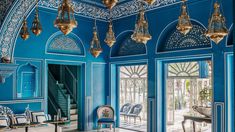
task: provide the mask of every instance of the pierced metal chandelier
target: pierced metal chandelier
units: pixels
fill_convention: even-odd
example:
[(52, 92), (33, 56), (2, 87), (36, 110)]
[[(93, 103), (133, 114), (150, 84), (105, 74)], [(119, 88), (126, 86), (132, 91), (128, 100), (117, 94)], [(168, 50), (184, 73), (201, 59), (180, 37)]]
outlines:
[(140, 11), (139, 18), (136, 23), (135, 26), (135, 28), (134, 32), (131, 37), (132, 39), (133, 40), (137, 42), (137, 43), (141, 43), (146, 44), (152, 37), (149, 33), (148, 27), (148, 23), (145, 19), (145, 13), (143, 7)]
[(42, 28), (39, 18), (38, 4), (38, 0), (36, 0), (36, 5), (37, 3), (35, 11), (35, 15), (32, 25), (31, 31), (37, 36), (40, 34), (41, 34), (42, 30)]
[(74, 14), (74, 10), (69, 2), (69, 0), (63, 0), (62, 4), (60, 6), (59, 4), (58, 10), (58, 14), (56, 20), (54, 22), (54, 26), (59, 28), (61, 31), (62, 32), (66, 35), (70, 33), (73, 29), (77, 27), (77, 21), (75, 19)]
[(118, 0), (102, 0), (103, 4), (109, 9), (111, 9), (117, 4)]
[(93, 29), (93, 37), (91, 43), (90, 49), (90, 53), (96, 58), (101, 54), (103, 50), (102, 50), (98, 36), (98, 33), (96, 23), (96, 19), (95, 22)]
[(206, 36), (208, 37), (217, 44), (228, 34), (228, 28), (227, 30), (225, 22), (225, 18), (220, 12), (220, 4), (216, 1), (214, 4), (214, 11), (212, 15), (209, 20), (208, 28), (206, 32)]
[(155, 0), (143, 0), (146, 2), (151, 5), (155, 2), (157, 1)]
[[(24, 17), (21, 30), (20, 33), (20, 35), (23, 40), (27, 40), (28, 39), (30, 35), (28, 29), (27, 23), (27, 19), (25, 15)], [(23, 2), (25, 3), (23, 4), (25, 12), (26, 12), (26, 9), (25, 0)]]
[(112, 47), (116, 41), (115, 34), (113, 30), (113, 26), (111, 21), (110, 20), (108, 32), (106, 33), (106, 37), (104, 41), (105, 41), (106, 44), (110, 47)]
[(20, 32), (20, 35), (23, 40), (27, 40), (28, 39), (30, 35), (28, 30), (27, 23), (26, 16), (24, 16), (23, 24)]
[(178, 29), (176, 30), (180, 30), (178, 31), (185, 35), (190, 32), (190, 31), (192, 28), (193, 27), (191, 23), (190, 18), (187, 12), (186, 0), (182, 0), (181, 11), (181, 13), (178, 19), (178, 23), (176, 28)]

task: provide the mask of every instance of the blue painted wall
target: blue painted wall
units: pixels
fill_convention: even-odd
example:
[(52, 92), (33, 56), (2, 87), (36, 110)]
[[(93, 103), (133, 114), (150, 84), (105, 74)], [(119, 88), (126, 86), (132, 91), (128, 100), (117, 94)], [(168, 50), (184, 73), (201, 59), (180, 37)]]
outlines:
[[(96, 113), (93, 113), (98, 105), (105, 104), (106, 100), (106, 95), (105, 88), (108, 80), (105, 74), (107, 64), (105, 63), (108, 59), (109, 52), (105, 52), (100, 55), (100, 57), (95, 59), (89, 52), (90, 42), (92, 38), (92, 28), (94, 24), (94, 20), (82, 17), (75, 16), (78, 21), (78, 28), (74, 29), (72, 34), (78, 36), (80, 41), (79, 40), (78, 44), (85, 49), (84, 55), (60, 54), (46, 53), (46, 45), (52, 35), (57, 33), (59, 30), (52, 25), (56, 17), (57, 13), (56, 11), (40, 8), (40, 18), (43, 28), (42, 34), (37, 37), (30, 32), (30, 38), (26, 41), (24, 41), (19, 37), (16, 42), (14, 49), (14, 62), (18, 64), (23, 65), (27, 63), (38, 64), (36, 65), (40, 70), (40, 75), (38, 85), (42, 91), (42, 96), (35, 98), (28, 98), (26, 102), (26, 100), (22, 100), (16, 99), (16, 88), (20, 87), (16, 81), (19, 75), (16, 73), (11, 77), (7, 79), (5, 84), (0, 85), (0, 88), (5, 94), (0, 97), (0, 103), (8, 106), (13, 109), (16, 113), (20, 113), (29, 103), (30, 105), (30, 109), (35, 110), (43, 110), (47, 111), (47, 84), (47, 64), (58, 64), (77, 65), (81, 65), (83, 70), (82, 77), (83, 83), (80, 90), (82, 97), (79, 95), (82, 104), (79, 104), (81, 110), (79, 114), (81, 121), (79, 122), (80, 130), (89, 129), (93, 129), (93, 120), (95, 121)], [(106, 29), (107, 31), (107, 23), (105, 22), (97, 21), (97, 24), (102, 47), (104, 48), (104, 51), (108, 51), (110, 49), (103, 42)], [(100, 93), (98, 97), (91, 100), (92, 105), (86, 105), (86, 103), (89, 99), (93, 97), (93, 91), (98, 90), (95, 84), (99, 84)], [(34, 11), (27, 18), (29, 28), (31, 24), (34, 17)], [(88, 118), (88, 112), (93, 115), (89, 115), (93, 118)], [(98, 62), (98, 66), (95, 64), (93, 65), (94, 62)], [(94, 80), (94, 84), (93, 83), (89, 80)], [(100, 76), (95, 79), (94, 76)], [(103, 63), (100, 67), (99, 63)], [(18, 101), (16, 106), (16, 101)], [(21, 106), (18, 104), (23, 104)]]
[[(93, 20), (84, 17), (76, 16), (78, 23), (78, 28), (74, 29), (72, 33), (79, 37), (85, 49), (84, 56), (72, 55), (47, 54), (45, 50), (47, 42), (53, 34), (55, 34), (59, 30), (52, 25), (57, 15), (55, 11), (49, 10), (44, 8), (40, 8), (40, 19), (43, 27), (43, 31), (41, 35), (37, 37), (32, 34), (28, 40), (24, 41), (20, 38), (17, 39), (14, 49), (14, 56), (15, 62), (21, 65), (28, 62), (33, 63), (39, 63), (38, 67), (40, 70), (39, 86), (42, 91), (42, 96), (35, 99), (19, 100), (15, 98), (15, 90), (18, 86), (16, 82), (17, 75), (16, 73), (11, 77), (7, 79), (5, 84), (0, 85), (1, 92), (6, 93), (0, 97), (0, 104), (5, 104), (17, 112), (22, 112), (26, 105), (30, 103), (30, 108), (34, 110), (46, 110), (47, 102), (47, 64), (81, 65), (83, 83), (80, 90), (81, 97), (81, 103), (80, 101), (81, 111), (80, 115), (82, 117), (79, 123), (81, 130), (87, 130), (95, 128), (96, 114), (96, 110), (99, 105), (106, 104), (110, 104), (115, 107), (115, 111), (119, 111), (119, 106), (116, 99), (117, 97), (117, 65), (143, 63), (148, 63), (148, 98), (154, 101), (155, 106), (148, 107), (153, 111), (149, 115), (152, 119), (156, 120), (149, 123), (149, 131), (154, 132), (160, 132), (165, 131), (164, 124), (164, 103), (163, 97), (164, 91), (164, 86), (163, 63), (180, 60), (198, 60), (208, 58), (212, 59), (213, 63), (214, 77), (213, 83), (214, 87), (214, 102), (219, 103), (219, 107), (214, 108), (220, 108), (227, 105), (225, 101), (226, 82), (225, 78), (226, 66), (221, 64), (221, 62), (225, 62), (226, 58), (225, 54), (233, 52), (232, 45), (228, 46), (225, 38), (218, 46), (212, 43), (212, 47), (201, 49), (161, 53), (156, 53), (156, 49), (163, 44), (164, 40), (159, 38), (166, 38), (170, 31), (175, 30), (173, 21), (177, 20), (179, 13), (180, 5), (176, 4), (156, 10), (148, 11), (146, 15), (149, 22), (150, 32), (153, 38), (147, 44), (146, 49), (146, 54), (131, 56), (122, 56), (110, 57), (110, 52), (114, 53), (118, 52), (119, 48), (113, 48), (112, 51), (103, 42), (107, 28), (108, 23), (104, 22), (98, 21), (97, 25), (98, 27), (100, 40), (104, 51), (99, 58), (95, 59), (90, 55), (89, 50), (90, 42), (92, 35)], [(189, 2), (189, 13), (192, 19), (201, 26), (207, 27), (210, 10), (212, 5), (210, 0), (193, 0)], [(131, 16), (113, 21), (115, 33), (117, 37), (117, 42), (115, 47), (122, 45), (124, 32), (129, 32), (134, 29), (134, 27), (136, 16)], [(231, 27), (232, 23), (232, 0), (225, 0), (227, 1), (222, 1), (227, 27)], [(34, 12), (28, 15), (28, 23), (30, 26), (34, 16)], [(218, 125), (213, 129), (221, 129), (223, 121), (217, 121)], [(223, 114), (218, 112), (213, 114), (219, 119)], [(126, 51), (136, 50), (133, 48)], [(163, 32), (167, 30), (168, 32)]]

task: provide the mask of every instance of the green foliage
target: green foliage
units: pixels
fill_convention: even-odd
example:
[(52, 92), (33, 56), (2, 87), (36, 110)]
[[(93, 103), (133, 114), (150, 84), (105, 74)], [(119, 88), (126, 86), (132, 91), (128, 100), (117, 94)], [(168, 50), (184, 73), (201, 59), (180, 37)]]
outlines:
[(206, 102), (211, 102), (212, 100), (212, 88), (208, 87), (205, 87), (205, 88), (201, 90), (199, 94), (200, 98), (202, 101), (208, 103)]

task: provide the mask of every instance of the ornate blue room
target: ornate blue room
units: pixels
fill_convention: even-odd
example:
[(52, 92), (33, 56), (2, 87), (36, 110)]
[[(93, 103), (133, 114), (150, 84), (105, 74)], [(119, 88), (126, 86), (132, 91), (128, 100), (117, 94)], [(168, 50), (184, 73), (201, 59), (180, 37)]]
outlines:
[(235, 132), (235, 122), (234, 59), (233, 46), (235, 42), (233, 33), (234, 11), (233, 0), (0, 0), (0, 121), (0, 131), (19, 132), (53, 132), (98, 131), (139, 132)]

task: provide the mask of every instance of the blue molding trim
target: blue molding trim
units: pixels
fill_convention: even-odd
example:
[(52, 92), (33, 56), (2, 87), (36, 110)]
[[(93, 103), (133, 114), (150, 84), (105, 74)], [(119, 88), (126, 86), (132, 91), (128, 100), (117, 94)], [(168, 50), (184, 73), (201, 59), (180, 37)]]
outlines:
[(0, 101), (0, 104), (11, 104), (24, 103), (32, 103), (39, 102), (43, 103), (44, 99), (32, 99), (30, 100), (14, 100), (4, 101)]
[(234, 112), (234, 97), (235, 95), (233, 94), (234, 92), (234, 67), (234, 60), (233, 62), (234, 57), (234, 53), (232, 52), (228, 53), (225, 53), (224, 58), (226, 66), (225, 67), (225, 73), (224, 77), (226, 81), (226, 84), (224, 88), (225, 90), (225, 125), (225, 132), (234, 132), (234, 128), (232, 123), (234, 123), (234, 118), (233, 118), (235, 113)]
[[(214, 102), (214, 113), (213, 111), (214, 119), (212, 123), (214, 124), (211, 126), (214, 126), (212, 131), (215, 132), (225, 132), (225, 120), (224, 113), (225, 115), (224, 110), (224, 102)], [(220, 122), (220, 124), (216, 124), (219, 122)], [(218, 112), (219, 110), (219, 114), (218, 116)], [(219, 126), (219, 130), (218, 128)]]
[(156, 107), (156, 103), (155, 98), (148, 98), (148, 114), (147, 112), (148, 116), (148, 125), (147, 129), (149, 129), (146, 131), (151, 132), (155, 132), (156, 131), (156, 127), (154, 123), (157, 121), (155, 121)]

